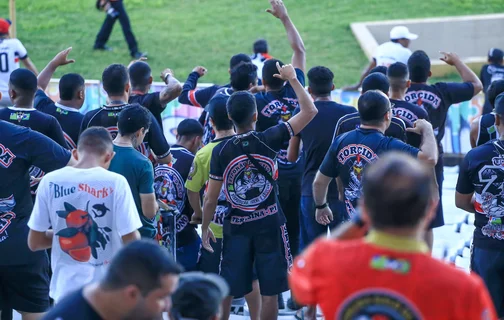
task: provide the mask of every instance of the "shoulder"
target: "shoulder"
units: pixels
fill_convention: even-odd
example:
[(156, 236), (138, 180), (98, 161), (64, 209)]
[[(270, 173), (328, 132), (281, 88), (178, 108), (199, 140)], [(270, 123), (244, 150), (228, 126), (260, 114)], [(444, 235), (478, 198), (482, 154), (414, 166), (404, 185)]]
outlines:
[(464, 292), (469, 295), (474, 297), (474, 293), (482, 288), (482, 281), (475, 274), (467, 274), (466, 272), (444, 262), (428, 256), (426, 260), (424, 274), (430, 274), (435, 278), (430, 280), (434, 281), (441, 292), (444, 287), (452, 292)]
[(481, 124), (486, 125), (493, 125), (495, 122), (495, 115), (492, 113), (487, 113), (489, 114), (482, 115), (481, 118)]

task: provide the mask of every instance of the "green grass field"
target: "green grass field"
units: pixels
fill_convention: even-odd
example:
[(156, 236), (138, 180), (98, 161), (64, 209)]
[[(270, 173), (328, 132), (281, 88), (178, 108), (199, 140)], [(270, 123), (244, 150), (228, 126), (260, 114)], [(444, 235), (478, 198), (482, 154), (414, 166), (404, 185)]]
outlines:
[[(268, 6), (268, 0), (124, 0), (141, 49), (149, 53), (149, 62), (156, 74), (166, 67), (171, 67), (182, 82), (195, 65), (203, 65), (210, 71), (202, 81), (221, 83), (227, 82), (228, 61), (231, 55), (240, 52), (249, 53), (254, 40), (262, 37), (270, 41), (270, 54), (283, 60), (289, 60), (291, 53), (282, 25), (279, 21), (264, 11)], [(303, 37), (307, 51), (308, 67), (323, 65), (330, 67), (335, 73), (337, 87), (356, 81), (366, 59), (349, 28), (351, 22), (488, 13), (495, 13), (502, 10), (502, 1), (497, 0), (300, 0), (284, 0), (291, 16)], [(130, 60), (120, 26), (117, 21), (109, 45), (115, 48), (113, 53), (94, 52), (92, 48), (96, 34), (106, 14), (94, 9), (95, 0), (17, 0), (17, 18), (18, 38), (24, 43), (37, 67), (41, 70), (54, 54), (70, 45), (74, 48), (71, 57), (77, 60), (75, 64), (59, 71), (56, 76), (66, 72), (78, 72), (88, 79), (99, 79), (104, 66), (115, 62), (127, 64)], [(8, 17), (8, 0), (1, 0), (0, 5), (0, 16)]]

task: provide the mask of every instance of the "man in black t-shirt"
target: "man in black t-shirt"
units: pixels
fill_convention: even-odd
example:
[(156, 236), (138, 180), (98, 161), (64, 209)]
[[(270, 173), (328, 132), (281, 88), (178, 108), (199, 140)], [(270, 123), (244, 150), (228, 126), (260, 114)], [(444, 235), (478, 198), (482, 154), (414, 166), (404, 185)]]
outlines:
[[(121, 110), (128, 106), (129, 92), (130, 87), (128, 71), (126, 67), (120, 64), (112, 64), (105, 69), (102, 75), (103, 88), (107, 92), (108, 96), (109, 105), (102, 106), (101, 108), (88, 112), (84, 117), (81, 127), (81, 132), (92, 126), (101, 126), (106, 128), (112, 135), (114, 140), (118, 133), (117, 122), (117, 117)], [(152, 119), (150, 128), (138, 150), (148, 157), (152, 157), (151, 149), (156, 159), (150, 159), (156, 162), (163, 164), (169, 164), (171, 161), (170, 147), (159, 124), (151, 113), (150, 114)]]
[[(497, 126), (495, 124), (495, 112), (491, 112), (480, 116), (474, 119), (471, 124), (470, 131), (470, 142), (472, 148), (482, 145), (489, 141), (500, 137)], [(491, 83), (485, 95), (491, 108), (494, 109), (494, 103), (496, 98), (500, 93), (504, 92), (504, 80), (497, 80)]]
[(483, 91), (485, 94), (485, 103), (482, 112), (483, 115), (487, 114), (491, 112), (493, 107), (490, 103), (488, 97), (488, 90), (490, 86), (494, 81), (503, 80), (504, 78), (504, 53), (502, 50), (495, 48), (491, 48), (488, 53), (488, 64), (483, 65), (480, 74), (480, 79), (483, 85)]
[[(467, 153), (460, 167), (455, 200), (456, 206), (461, 209), (475, 214), (473, 244), (471, 259), (471, 270), (482, 278), (487, 287), (497, 312), (501, 319), (504, 315), (504, 197), (503, 193), (504, 183), (504, 136), (495, 139), (473, 149)], [(496, 125), (499, 132), (504, 132), (504, 92), (495, 99), (495, 111)]]
[[(380, 72), (376, 72), (367, 76), (362, 83), (362, 94), (363, 94), (371, 90), (379, 90), (388, 96), (390, 85), (387, 77)], [(354, 112), (354, 113), (343, 116), (338, 123), (334, 132), (334, 138), (342, 134), (359, 128), (361, 124), (360, 116), (358, 112)], [(393, 116), (391, 120), (391, 124), (385, 132), (385, 136), (396, 138), (404, 142), (407, 142), (406, 131), (406, 126), (403, 120), (398, 117)]]
[(183, 270), (164, 249), (154, 242), (145, 240), (139, 240), (130, 243), (121, 249), (112, 260), (104, 277), (100, 282), (88, 285), (64, 298), (41, 319), (44, 320), (93, 320), (116, 319), (146, 319), (153, 320), (162, 319), (162, 314), (169, 311), (171, 307), (170, 303), (172, 295), (176, 289), (179, 277)]
[(157, 92), (149, 93), (153, 79), (150, 66), (145, 61), (135, 61), (128, 67), (131, 85), (131, 94), (128, 101), (130, 103), (138, 103), (149, 110), (154, 116), (158, 122), (161, 128), (163, 128), (161, 114), (165, 109), (167, 104), (178, 97), (182, 91), (182, 86), (178, 80), (174, 76), (172, 70), (166, 68), (161, 74), (161, 79), (166, 85), (161, 92)]
[(80, 128), (84, 115), (79, 112), (85, 100), (85, 81), (81, 75), (73, 73), (63, 75), (59, 82), (59, 92), (60, 100), (56, 103), (49, 98), (45, 92), (54, 73), (58, 67), (73, 63), (73, 59), (68, 60), (68, 56), (72, 48), (68, 48), (55, 56), (38, 76), (38, 82), (39, 90), (35, 93), (34, 108), (40, 111), (55, 117), (63, 129), (63, 133), (69, 149), (75, 149), (78, 142)]
[(28, 247), (27, 242), (29, 229), (27, 225), (33, 206), (32, 198), (30, 192), (30, 179), (29, 170), (31, 166), (36, 166), (45, 172), (49, 172), (75, 163), (68, 150), (36, 131), (0, 120), (0, 257), (0, 310), (6, 310), (13, 309), (31, 316), (35, 314), (45, 312), (49, 307), (49, 266), (46, 252), (32, 252)]
[[(313, 200), (312, 184), (316, 174), (332, 142), (334, 129), (339, 120), (344, 116), (356, 112), (354, 107), (338, 104), (332, 100), (331, 93), (334, 88), (333, 80), (335, 75), (326, 67), (319, 66), (311, 69), (308, 73), (309, 86), (308, 90), (311, 95), (318, 110), (318, 114), (298, 135), (291, 138), (288, 151), (288, 160), (293, 161), (299, 158), (301, 140), (305, 157), (305, 165), (302, 183), (300, 237), (300, 252), (319, 236), (327, 232), (327, 226), (323, 226), (315, 221), (315, 208)], [(348, 219), (344, 204), (340, 201), (336, 182), (332, 181), (329, 187), (328, 198), (329, 203), (336, 217), (329, 227), (333, 228), (341, 222)], [(299, 107), (295, 112), (299, 112)]]
[[(424, 119), (428, 121), (428, 113), (420, 106), (409, 103), (404, 100), (406, 92), (410, 85), (409, 74), (407, 66), (401, 62), (397, 62), (390, 65), (388, 69), (388, 77), (390, 85), (390, 94), (389, 98), (392, 108), (392, 112), (394, 116), (403, 120), (407, 128), (411, 128), (414, 127), (414, 123), (419, 119)], [(421, 136), (415, 133), (407, 132), (407, 143), (414, 147), (419, 148), (421, 144)]]
[(358, 202), (362, 195), (362, 175), (367, 165), (376, 161), (381, 154), (392, 150), (404, 152), (422, 160), (434, 168), (438, 155), (433, 130), (431, 125), (426, 120), (418, 120), (413, 128), (409, 128), (408, 131), (422, 134), (422, 142), (420, 150), (394, 138), (384, 136), (384, 132), (390, 124), (392, 116), (391, 104), (386, 95), (379, 91), (369, 91), (359, 97), (358, 106), (361, 122), (360, 128), (339, 136), (334, 140), (315, 178), (313, 185), (313, 193), (316, 209), (316, 218), (319, 223), (327, 226), (333, 219), (333, 214), (327, 202), (327, 192), (329, 184), (335, 177), (342, 180), (344, 199), (348, 214), (353, 219), (356, 215)]
[[(442, 189), (444, 177), (443, 170), (443, 150), (441, 142), (444, 136), (447, 116), (449, 107), (454, 104), (469, 100), (482, 90), (482, 84), (475, 73), (453, 53), (443, 53), (441, 60), (450, 65), (454, 66), (462, 79), (463, 83), (446, 83), (442, 82), (431, 85), (426, 83), (431, 74), (430, 67), (431, 65), (430, 60), (426, 53), (422, 51), (415, 51), (408, 60), (408, 67), (410, 74), (411, 85), (406, 94), (405, 101), (422, 106), (427, 112), (435, 134), (438, 145), (439, 154), (439, 158), (435, 168), (440, 198), (437, 213), (431, 224), (431, 228), (436, 228), (444, 225), (443, 209), (442, 202)], [(432, 249), (433, 239), (433, 233), (429, 232), (428, 244)]]
[(230, 207), (230, 211), (225, 218), (221, 268), (221, 274), (230, 286), (230, 297), (226, 298), (223, 319), (228, 319), (232, 297), (244, 295), (252, 291), (252, 283), (253, 265), (255, 265), (262, 294), (262, 319), (277, 319), (278, 303), (277, 295), (288, 289), (287, 272), (292, 260), (288, 246), (288, 234), (285, 227), (285, 219), (278, 199), (276, 181), (278, 174), (277, 159), (280, 151), (292, 136), (300, 132), (314, 117), (317, 113), (315, 106), (299, 81), (293, 65), (276, 65), (279, 72), (275, 77), (289, 82), (299, 100), (300, 112), (288, 121), (276, 125), (263, 132), (254, 131), (259, 111), (253, 95), (245, 91), (236, 92), (229, 99), (227, 105), (228, 113), (236, 128), (237, 135), (219, 144), (213, 149), (210, 167), (210, 177), (203, 212), (202, 237), (203, 247), (211, 253), (210, 238), (215, 241), (209, 225), (214, 215), (221, 189), (224, 185), (224, 191)]

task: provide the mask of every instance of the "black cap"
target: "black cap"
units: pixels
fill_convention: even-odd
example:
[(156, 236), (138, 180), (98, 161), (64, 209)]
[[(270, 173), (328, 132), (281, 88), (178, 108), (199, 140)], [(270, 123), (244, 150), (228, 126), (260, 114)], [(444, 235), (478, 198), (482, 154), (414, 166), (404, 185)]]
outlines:
[(500, 93), (495, 99), (494, 106), (494, 112), (499, 115), (504, 115), (504, 93)]
[(491, 48), (488, 53), (488, 59), (493, 62), (497, 62), (495, 63), (501, 62), (504, 58), (504, 53), (501, 49), (495, 48)]
[(387, 95), (389, 91), (390, 84), (388, 78), (383, 74), (379, 72), (374, 73), (370, 74), (363, 80), (362, 87), (362, 93), (364, 93), (370, 90), (377, 90), (381, 91), (385, 94)]
[(250, 56), (242, 53), (235, 55), (230, 59), (230, 69), (232, 69), (234, 68), (241, 63), (245, 63), (252, 62)]
[(220, 306), (224, 298), (228, 296), (229, 292), (229, 287), (223, 278), (218, 275), (214, 274), (198, 272), (188, 272), (181, 275), (178, 288), (172, 296), (172, 313), (176, 320), (186, 319), (207, 320), (218, 314)]

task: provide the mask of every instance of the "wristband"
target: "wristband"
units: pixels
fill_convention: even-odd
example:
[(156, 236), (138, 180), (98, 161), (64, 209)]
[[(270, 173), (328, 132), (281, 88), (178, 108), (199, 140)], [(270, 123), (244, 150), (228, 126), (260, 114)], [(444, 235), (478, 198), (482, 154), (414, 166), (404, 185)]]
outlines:
[(169, 72), (164, 78), (165, 83), (167, 83), (167, 80), (168, 78), (171, 74)]
[(326, 209), (324, 208), (328, 207), (328, 203), (327, 202), (323, 204), (318, 206), (315, 206), (316, 209)]

